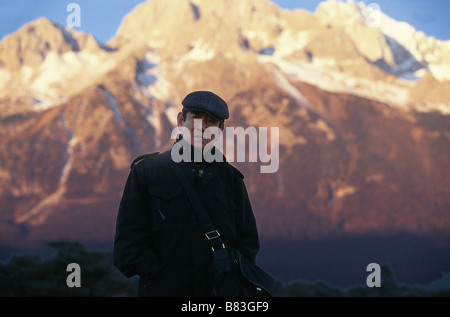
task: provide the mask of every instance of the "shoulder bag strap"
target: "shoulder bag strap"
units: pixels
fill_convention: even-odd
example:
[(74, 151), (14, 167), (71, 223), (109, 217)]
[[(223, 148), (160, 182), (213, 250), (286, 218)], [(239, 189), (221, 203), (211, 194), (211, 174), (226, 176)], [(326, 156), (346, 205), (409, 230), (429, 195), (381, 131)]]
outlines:
[(185, 172), (178, 163), (174, 162), (170, 157), (168, 160), (169, 164), (178, 178), (187, 193), (197, 215), (203, 227), (206, 232), (205, 235), (210, 242), (213, 251), (226, 248), (221, 239), (220, 234), (215, 227), (212, 222), (202, 202), (197, 194), (194, 190), (193, 186), (190, 182)]

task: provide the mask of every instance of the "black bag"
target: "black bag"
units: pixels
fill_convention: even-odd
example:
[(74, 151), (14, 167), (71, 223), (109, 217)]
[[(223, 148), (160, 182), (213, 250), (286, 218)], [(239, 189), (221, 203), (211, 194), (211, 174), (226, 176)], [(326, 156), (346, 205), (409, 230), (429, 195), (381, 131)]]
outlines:
[(191, 186), (183, 170), (172, 160), (168, 160), (170, 165), (173, 169), (185, 189), (194, 208), (205, 230), (207, 239), (211, 242), (213, 257), (212, 267), (210, 272), (213, 286), (212, 292), (212, 296), (221, 297), (269, 297), (273, 296), (274, 284), (274, 279), (266, 272), (255, 263), (247, 259), (236, 249), (226, 247), (221, 241), (219, 232), (214, 227), (200, 199)]
[(213, 258), (213, 268), (212, 273), (213, 283), (212, 296), (219, 297), (273, 297), (274, 280), (270, 275), (257, 265), (243, 256), (238, 250), (230, 248), (223, 248), (214, 251)]

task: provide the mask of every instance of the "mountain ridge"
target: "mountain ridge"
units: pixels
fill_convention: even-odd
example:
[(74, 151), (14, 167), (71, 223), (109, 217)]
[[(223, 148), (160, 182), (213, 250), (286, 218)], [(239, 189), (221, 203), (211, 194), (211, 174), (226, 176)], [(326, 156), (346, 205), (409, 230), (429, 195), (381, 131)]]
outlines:
[[(414, 39), (415, 45), (406, 47), (405, 40), (391, 31), (389, 36), (384, 33), (389, 25), (398, 26), (383, 14), (381, 20), (390, 22), (381, 23), (382, 28), (370, 27), (363, 23), (368, 11), (363, 5), (330, 1), (321, 3), (314, 15), (302, 10), (287, 11), (278, 9), (274, 4), (264, 6), (264, 1), (245, 1), (240, 5), (220, 7), (220, 0), (214, 4), (199, 1), (197, 5), (181, 2), (185, 6), (179, 7), (176, 0), (171, 0), (163, 4), (169, 8), (163, 11), (170, 15), (170, 7), (177, 6), (177, 12), (186, 12), (187, 21), (195, 21), (180, 28), (164, 15), (157, 15), (151, 20), (148, 12), (158, 12), (158, 1), (144, 2), (126, 16), (116, 35), (103, 49), (121, 52), (108, 52), (94, 57), (88, 52), (99, 51), (100, 47), (91, 36), (55, 26), (67, 38), (82, 38), (78, 42), (71, 40), (66, 44), (82, 42), (87, 44), (76, 44), (74, 51), (79, 53), (60, 58), (65, 51), (57, 50), (51, 64), (59, 63), (66, 72), (58, 71), (67, 76), (79, 77), (94, 66), (98, 69), (99, 58), (106, 71), (112, 69), (131, 54), (133, 50), (142, 51), (150, 48), (159, 54), (163, 64), (167, 58), (181, 70), (185, 63), (195, 63), (221, 55), (225, 58), (243, 59), (243, 63), (254, 57), (258, 59), (257, 63), (274, 65), (286, 75), (315, 84), (321, 83), (322, 88), (356, 93), (406, 107), (410, 104), (418, 104), (418, 111), (440, 111), (446, 114), (450, 111), (445, 103), (447, 95), (449, 61), (444, 59), (450, 49), (448, 42), (439, 41), (408, 29), (405, 39)], [(236, 19), (218, 18), (220, 10), (232, 10), (236, 6), (246, 14), (250, 13), (252, 23), (248, 23), (238, 28)], [(30, 82), (19, 83), (25, 77), (36, 77), (37, 72), (27, 68), (15, 83), (13, 74), (3, 67), (0, 71), (7, 82), (12, 80), (15, 85), (29, 86)], [(36, 87), (32, 93), (45, 90), (45, 85), (55, 85), (61, 78), (47, 79), (41, 76), (30, 85)], [(342, 18), (351, 14), (360, 18), (356, 25), (351, 27), (330, 21), (330, 10), (337, 16), (336, 21), (348, 21)], [(182, 32), (194, 33), (196, 27), (209, 30), (195, 40), (186, 42), (190, 37)], [(49, 92), (40, 99), (51, 99), (46, 103), (52, 105), (64, 100), (56, 96), (58, 92)], [(16, 35), (11, 35), (0, 44), (0, 57), (9, 51), (8, 44)], [(427, 93), (429, 80), (418, 80), (431, 75), (435, 78), (432, 97)], [(308, 29), (302, 23), (303, 30), (295, 31), (291, 27), (304, 20), (308, 21)], [(68, 64), (73, 64), (85, 69), (78, 72), (72, 72)], [(0, 95), (10, 87), (0, 82)], [(273, 15), (274, 19), (262, 19), (266, 11)], [(39, 58), (46, 57), (45, 52), (37, 54)], [(48, 108), (45, 101), (38, 108)], [(335, 51), (335, 47), (343, 48), (343, 52)], [(38, 47), (29, 51), (43, 51)], [(198, 12), (206, 10), (205, 17)], [(166, 43), (157, 36), (172, 42)], [(55, 72), (44, 68), (43, 72)], [(260, 13), (258, 5), (265, 10)], [(36, 28), (31, 24), (27, 30)], [(34, 24), (44, 24), (43, 20)], [(404, 76), (410, 80), (400, 80)], [(327, 47), (320, 43), (329, 43)], [(10, 55), (16, 55), (14, 49)], [(168, 78), (173, 82), (177, 78)], [(388, 86), (379, 83), (388, 82)], [(396, 61), (404, 61), (399, 65)], [(223, 14), (228, 17), (233, 14)], [(26, 33), (24, 29), (19, 34)]]

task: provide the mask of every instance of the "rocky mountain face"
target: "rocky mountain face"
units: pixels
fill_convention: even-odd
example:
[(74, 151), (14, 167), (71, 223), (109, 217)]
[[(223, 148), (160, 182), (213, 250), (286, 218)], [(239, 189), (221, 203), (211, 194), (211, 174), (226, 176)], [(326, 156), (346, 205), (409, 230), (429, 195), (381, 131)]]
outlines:
[(301, 10), (281, 10), (271, 2), (260, 0), (151, 0), (138, 6), (124, 18), (115, 38), (106, 44), (99, 44), (91, 36), (55, 24), (43, 18), (26, 25), (0, 42), (0, 245), (13, 249), (40, 247), (46, 240), (65, 239), (109, 245), (113, 237), (116, 213), (131, 161), (140, 154), (168, 149), (173, 141), (170, 137), (183, 97), (194, 89), (214, 90), (228, 102), (231, 116), (227, 126), (279, 127), (279, 169), (274, 173), (260, 173), (261, 162), (233, 162), (243, 172), (263, 239), (293, 241), (347, 235), (411, 233), (418, 236), (429, 235), (448, 238), (450, 234), (450, 92), (450, 43), (436, 40), (382, 15), (378, 28), (367, 24), (368, 9), (360, 4), (330, 1), (322, 3), (314, 14)]

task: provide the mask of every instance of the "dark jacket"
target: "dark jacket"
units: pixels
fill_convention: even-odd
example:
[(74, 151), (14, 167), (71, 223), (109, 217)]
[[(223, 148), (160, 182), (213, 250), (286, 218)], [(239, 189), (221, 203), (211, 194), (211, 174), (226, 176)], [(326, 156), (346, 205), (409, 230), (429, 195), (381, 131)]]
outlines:
[[(187, 195), (168, 163), (171, 158), (169, 151), (163, 153), (151, 155), (132, 166), (124, 190), (118, 212), (113, 254), (115, 266), (127, 277), (140, 275), (138, 295), (145, 296), (210, 296), (210, 288), (209, 273), (212, 256), (211, 247), (197, 218)], [(180, 162), (181, 166), (186, 170), (220, 234), (223, 242), (228, 246), (238, 249), (245, 257), (254, 262), (260, 247), (256, 223), (244, 182), (242, 173), (225, 161), (208, 163), (201, 178), (195, 162)]]

